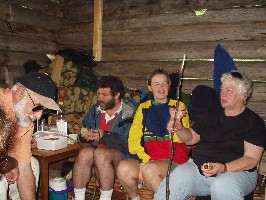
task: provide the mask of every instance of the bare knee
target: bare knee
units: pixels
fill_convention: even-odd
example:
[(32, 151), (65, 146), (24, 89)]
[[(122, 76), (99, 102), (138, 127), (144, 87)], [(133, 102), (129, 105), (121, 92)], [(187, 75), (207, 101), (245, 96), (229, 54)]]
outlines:
[(163, 179), (164, 178), (166, 174), (165, 175), (166, 168), (164, 171), (165, 166), (164, 165), (160, 165), (159, 163), (152, 162), (148, 162), (148, 163), (144, 165), (142, 170), (142, 174), (144, 181), (148, 181), (149, 182), (155, 178), (161, 177), (159, 178)]
[(127, 161), (126, 160), (122, 160), (122, 162), (121, 160), (116, 170), (117, 176), (119, 179), (124, 179), (128, 174), (129, 176), (130, 171), (132, 170), (130, 166), (129, 166)]
[(90, 146), (86, 146), (86, 147), (81, 148), (79, 151), (76, 161), (77, 162), (80, 164), (92, 164), (93, 162), (93, 158), (94, 150), (95, 150), (94, 148)]
[(95, 164), (102, 164), (107, 162), (111, 160), (109, 159), (113, 156), (111, 156), (109, 150), (108, 152), (108, 148), (96, 148), (94, 152), (93, 158), (95, 162)]
[(156, 171), (157, 171), (155, 166), (151, 163), (148, 163), (144, 165), (142, 169), (142, 173), (143, 179), (147, 181), (151, 180), (151, 178), (155, 176), (156, 174), (157, 176)]

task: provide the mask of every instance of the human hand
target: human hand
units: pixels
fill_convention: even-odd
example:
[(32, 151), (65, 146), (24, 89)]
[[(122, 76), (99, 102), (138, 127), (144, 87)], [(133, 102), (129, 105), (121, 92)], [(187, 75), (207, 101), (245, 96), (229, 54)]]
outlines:
[(103, 136), (103, 132), (105, 131), (98, 129), (88, 129), (88, 132), (87, 133), (83, 133), (82, 132), (81, 137), (88, 141), (89, 140), (94, 140), (99, 141)]
[(169, 108), (170, 116), (170, 118), (174, 118), (178, 120), (182, 119), (185, 115), (186, 116), (187, 113), (186, 108), (183, 108), (181, 107), (176, 110), (175, 108)]
[(216, 163), (206, 162), (208, 163), (204, 163), (201, 167), (203, 174), (207, 177), (220, 173), (222, 173), (226, 171), (226, 168), (225, 164), (221, 163)]
[(181, 122), (179, 122), (181, 121), (177, 119), (175, 120), (174, 118), (170, 118), (170, 119), (167, 125), (167, 129), (169, 133), (174, 132), (176, 132), (183, 129), (184, 128)]
[(16, 183), (14, 182), (18, 179), (19, 175), (19, 171), (18, 167), (17, 167), (13, 169), (9, 171), (9, 172), (4, 175), (9, 185), (10, 184)]

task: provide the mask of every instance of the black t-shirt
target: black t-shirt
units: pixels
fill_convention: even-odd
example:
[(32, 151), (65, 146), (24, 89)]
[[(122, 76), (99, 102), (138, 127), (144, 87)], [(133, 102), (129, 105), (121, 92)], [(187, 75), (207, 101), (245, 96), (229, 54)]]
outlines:
[(213, 108), (208, 111), (200, 121), (192, 126), (192, 128), (196, 133), (200, 135), (201, 139), (197, 144), (193, 152), (193, 159), (202, 174), (201, 165), (206, 162), (212, 162), (225, 163), (239, 158), (243, 156), (244, 152), (244, 140), (254, 145), (266, 148), (266, 131), (264, 122), (262, 118), (257, 114), (248, 108), (247, 108), (240, 114), (236, 116), (225, 116), (223, 108)]

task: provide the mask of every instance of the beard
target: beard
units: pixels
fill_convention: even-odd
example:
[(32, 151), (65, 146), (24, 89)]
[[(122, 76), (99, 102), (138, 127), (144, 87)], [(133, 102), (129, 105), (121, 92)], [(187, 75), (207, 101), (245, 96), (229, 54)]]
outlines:
[(107, 111), (105, 110), (109, 110), (113, 108), (114, 108), (115, 104), (115, 98), (112, 98), (111, 100), (105, 103), (106, 102), (100, 101), (99, 100), (100, 107), (101, 109)]
[[(22, 127), (24, 128), (28, 128), (35, 119), (36, 121), (36, 117), (34, 115), (26, 114), (25, 115), (24, 111), (28, 98), (27, 100), (27, 96), (24, 97), (24, 98), (20, 100), (17, 104), (14, 105), (14, 110), (17, 121), (17, 124)], [(27, 118), (29, 118), (32, 120), (27, 120)]]

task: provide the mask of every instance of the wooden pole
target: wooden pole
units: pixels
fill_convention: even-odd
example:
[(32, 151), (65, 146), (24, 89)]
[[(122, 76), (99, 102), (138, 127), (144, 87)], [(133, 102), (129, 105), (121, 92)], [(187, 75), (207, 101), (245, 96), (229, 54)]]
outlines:
[[(55, 82), (57, 85), (58, 86), (60, 82), (62, 69), (63, 69), (64, 59), (62, 56), (58, 55), (57, 56), (56, 54), (55, 59), (52, 64), (52, 68), (51, 77), (54, 82), (55, 80)], [(48, 124), (51, 124), (52, 118), (52, 116), (49, 116), (48, 119)]]
[(53, 68), (51, 74), (52, 81), (53, 79), (58, 86), (60, 81), (62, 69), (63, 68), (64, 58), (62, 56), (58, 55), (56, 55), (55, 60), (53, 62)]
[(103, 11), (103, 0), (94, 0), (94, 24), (93, 41), (93, 52), (94, 60), (96, 61), (100, 61), (102, 58), (102, 29)]

